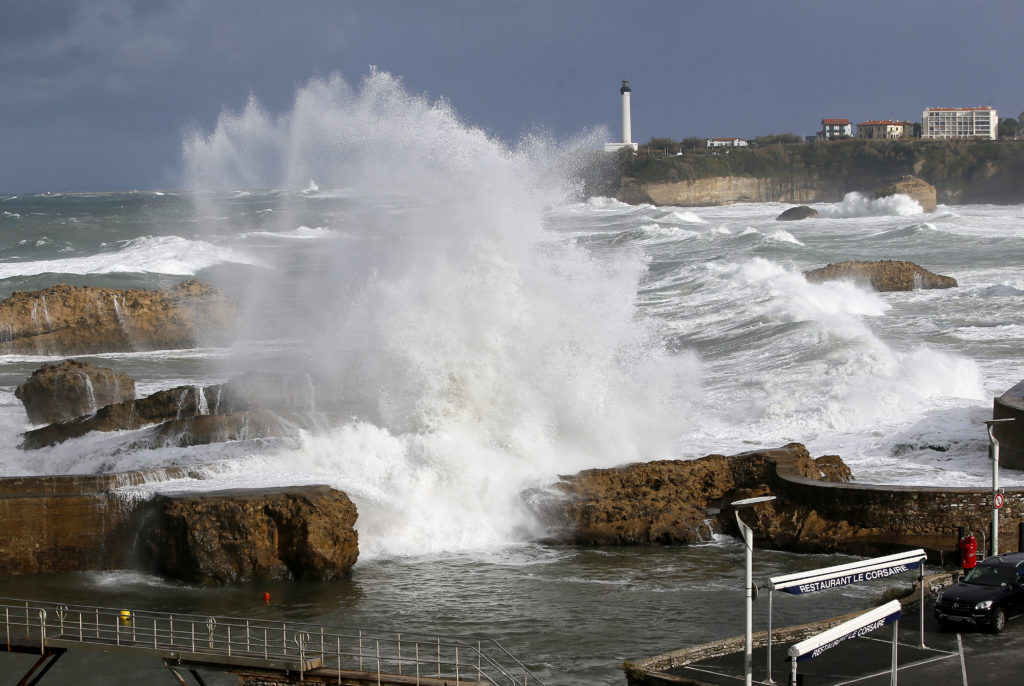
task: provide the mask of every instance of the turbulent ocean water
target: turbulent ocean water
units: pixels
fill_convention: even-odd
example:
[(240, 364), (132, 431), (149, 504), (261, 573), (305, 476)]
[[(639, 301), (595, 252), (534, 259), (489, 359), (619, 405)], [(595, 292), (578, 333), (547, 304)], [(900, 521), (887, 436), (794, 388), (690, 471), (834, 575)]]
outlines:
[[(119, 288), (157, 288), (192, 277), (207, 281), (238, 299), (243, 317), (233, 346), (77, 357), (131, 375), (141, 395), (180, 384), (216, 384), (247, 370), (272, 370), (308, 380), (312, 397), (328, 397), (343, 413), (317, 413), (286, 437), (198, 447), (130, 450), (130, 432), (88, 436), (32, 453), (15, 448), (29, 424), (14, 391), (49, 356), (0, 356), (0, 475), (94, 473), (184, 464), (201, 466), (210, 479), (149, 486), (125, 497), (144, 497), (151, 491), (324, 482), (346, 491), (358, 506), (361, 557), (350, 579), (337, 584), (274, 584), (275, 613), (318, 621), (476, 634), (499, 639), (551, 684), (620, 683), (619, 662), (742, 631), (742, 547), (726, 538), (688, 549), (547, 549), (531, 542), (545, 532), (519, 494), (577, 470), (661, 458), (681, 459), (803, 442), (814, 455), (840, 454), (861, 482), (929, 485), (990, 483), (985, 427), (992, 401), (1024, 375), (1023, 206), (943, 206), (929, 215), (905, 196), (876, 201), (852, 193), (843, 202), (814, 205), (821, 217), (795, 223), (776, 222), (784, 204), (750, 204), (702, 208), (655, 207), (580, 196), (575, 171), (598, 136), (560, 144), (538, 135), (511, 147), (466, 124), (445, 104), (409, 95), (387, 74), (374, 73), (356, 88), (337, 78), (300, 88), (292, 111), (273, 116), (254, 102), (184, 141), (184, 191), (0, 196), (0, 297), (61, 283)], [(263, 587), (209, 591), (123, 572), (2, 581), (0, 594), (193, 612), (239, 614), (254, 611)], [(880, 294), (850, 283), (809, 284), (801, 271), (848, 259), (905, 259), (959, 280), (956, 289)], [(810, 605), (798, 599), (777, 610), (784, 622), (855, 609), (879, 590), (853, 588)], [(758, 577), (844, 561), (758, 551)], [(1002, 470), (1003, 485), (1024, 485), (1024, 473)]]

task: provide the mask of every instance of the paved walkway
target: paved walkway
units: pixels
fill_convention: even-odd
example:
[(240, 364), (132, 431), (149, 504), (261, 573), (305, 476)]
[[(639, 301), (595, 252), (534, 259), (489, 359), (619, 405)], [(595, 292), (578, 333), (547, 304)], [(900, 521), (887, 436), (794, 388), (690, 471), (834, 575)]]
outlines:
[[(1024, 683), (1024, 616), (1011, 620), (1003, 634), (995, 635), (979, 629), (965, 628), (959, 633), (942, 631), (932, 616), (933, 601), (926, 603), (925, 624), (925, 648), (920, 648), (919, 612), (905, 613), (898, 624), (897, 683), (903, 686), (981, 686)], [(890, 624), (863, 638), (850, 640), (825, 652), (818, 657), (800, 662), (797, 668), (804, 686), (838, 686), (848, 684), (863, 686), (878, 686), (891, 684), (892, 628)], [(704, 684), (733, 686), (744, 683), (743, 653), (736, 653), (673, 669), (669, 673)], [(785, 656), (790, 644), (772, 646), (772, 676), (776, 684), (789, 684), (791, 666)], [(766, 649), (760, 648), (753, 651), (753, 683), (766, 684)]]

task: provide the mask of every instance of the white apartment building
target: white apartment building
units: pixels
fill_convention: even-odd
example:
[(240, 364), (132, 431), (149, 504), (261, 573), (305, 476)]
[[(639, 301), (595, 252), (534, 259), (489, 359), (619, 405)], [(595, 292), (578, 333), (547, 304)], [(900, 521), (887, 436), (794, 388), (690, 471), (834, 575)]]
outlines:
[(853, 134), (852, 125), (849, 119), (843, 118), (822, 118), (822, 128), (818, 135), (819, 138), (830, 139), (852, 137)]
[(998, 125), (998, 118), (996, 110), (990, 107), (941, 107), (924, 109), (922, 117), (922, 138), (956, 138), (979, 137), (993, 140), (997, 139)]

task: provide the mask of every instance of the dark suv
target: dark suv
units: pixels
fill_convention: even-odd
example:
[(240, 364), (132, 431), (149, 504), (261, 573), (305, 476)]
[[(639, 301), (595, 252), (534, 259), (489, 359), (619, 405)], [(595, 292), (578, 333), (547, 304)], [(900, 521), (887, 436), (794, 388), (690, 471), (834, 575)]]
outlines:
[(935, 608), (936, 619), (944, 626), (960, 622), (986, 627), (997, 634), (1005, 628), (1007, 619), (1024, 611), (1024, 553), (1011, 553), (986, 558), (966, 574), (963, 580), (943, 590), (937, 597)]

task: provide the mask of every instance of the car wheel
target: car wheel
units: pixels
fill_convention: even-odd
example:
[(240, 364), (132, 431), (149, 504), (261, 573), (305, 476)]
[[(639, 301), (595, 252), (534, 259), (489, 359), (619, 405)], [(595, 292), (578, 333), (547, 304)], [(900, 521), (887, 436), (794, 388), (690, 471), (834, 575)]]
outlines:
[(1005, 628), (1007, 622), (1005, 611), (1001, 608), (996, 608), (993, 612), (991, 623), (991, 629), (993, 633), (1001, 633)]

